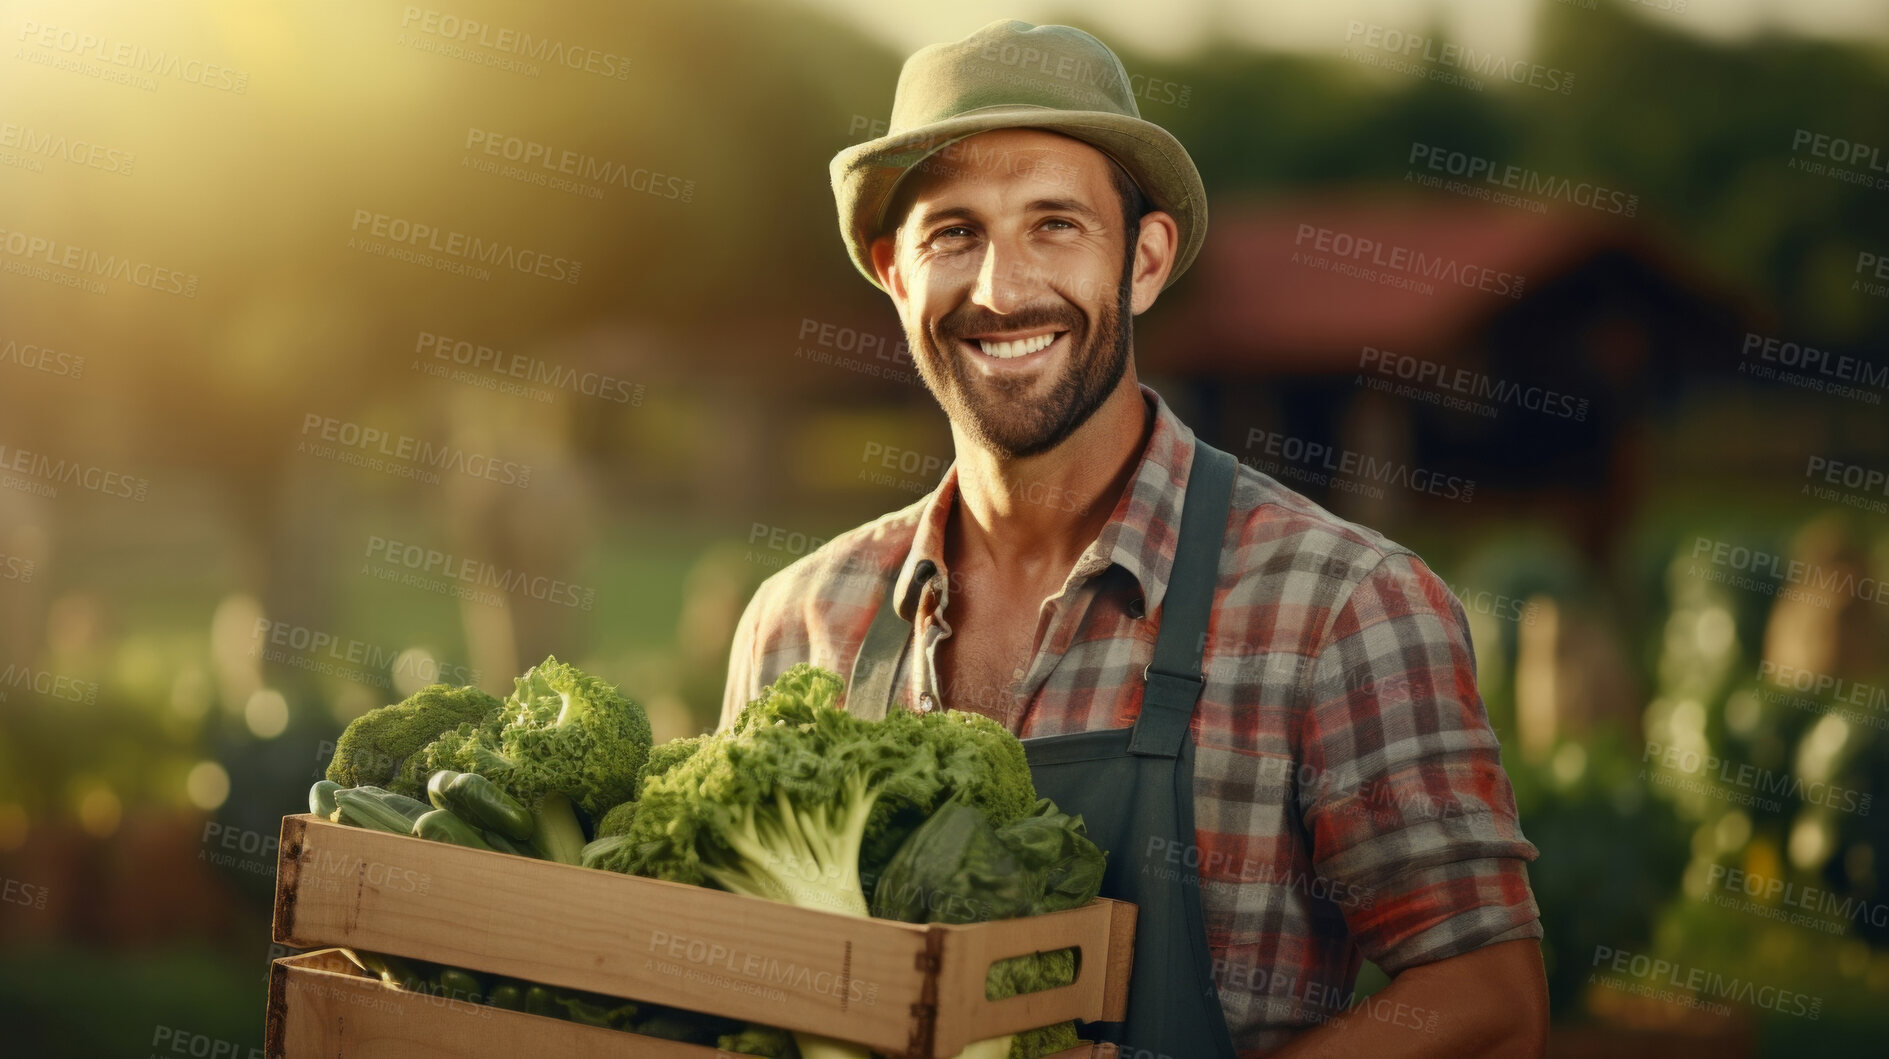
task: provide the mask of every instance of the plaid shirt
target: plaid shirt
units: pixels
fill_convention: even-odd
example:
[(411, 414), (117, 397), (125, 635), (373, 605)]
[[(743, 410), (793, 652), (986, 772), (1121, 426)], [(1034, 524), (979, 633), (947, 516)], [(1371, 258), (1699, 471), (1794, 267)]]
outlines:
[[(1242, 1059), (1277, 1048), (1299, 1031), (1350, 1009), (1415, 1029), (1434, 1026), (1439, 1014), (1351, 996), (1362, 956), (1392, 973), (1503, 941), (1543, 936), (1524, 863), (1539, 855), (1519, 830), (1513, 796), (1475, 684), (1474, 658), (1461, 605), (1418, 557), (1371, 530), (1346, 522), (1248, 466), (1237, 475), (1203, 659), (1204, 687), (1193, 720), (1196, 842), (1110, 852), (1144, 859), (1143, 871), (1197, 870), (1218, 996)], [(749, 602), (733, 642), (722, 724), (788, 667), (804, 660), (848, 675), (889, 577), (898, 570), (900, 614), (915, 623), (919, 650), (906, 650), (895, 684), (908, 704), (954, 706), (996, 716), (1023, 738), (1129, 726), (1137, 717), (1171, 563), (1195, 438), (1152, 389), (1142, 388), (1156, 419), (1138, 468), (1109, 521), (1044, 608), (1034, 657), (1003, 692), (947, 698), (938, 685), (935, 661), (951, 593), (971, 591), (945, 569), (943, 535), (956, 494), (956, 467), (920, 502), (841, 535), (768, 579)], [(912, 570), (926, 557), (941, 571), (911, 599)]]

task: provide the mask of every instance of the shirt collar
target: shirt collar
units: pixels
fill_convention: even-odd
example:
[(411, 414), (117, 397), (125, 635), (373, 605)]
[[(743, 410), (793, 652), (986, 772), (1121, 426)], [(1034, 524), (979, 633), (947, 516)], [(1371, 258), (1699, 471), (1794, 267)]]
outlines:
[[(1196, 444), (1193, 431), (1174, 414), (1157, 392), (1143, 384), (1139, 388), (1153, 415), (1153, 427), (1135, 472), (1107, 523), (1073, 566), (1064, 589), (1096, 576), (1112, 566), (1119, 566), (1137, 581), (1144, 601), (1144, 613), (1153, 614), (1165, 593), (1172, 567), (1183, 498)], [(895, 584), (893, 601), (901, 618), (914, 621), (924, 589), (930, 588), (937, 596), (936, 606), (946, 603), (944, 535), (958, 490), (955, 459), (923, 503), (913, 542)], [(916, 574), (926, 561), (931, 567), (929, 579), (921, 581)]]

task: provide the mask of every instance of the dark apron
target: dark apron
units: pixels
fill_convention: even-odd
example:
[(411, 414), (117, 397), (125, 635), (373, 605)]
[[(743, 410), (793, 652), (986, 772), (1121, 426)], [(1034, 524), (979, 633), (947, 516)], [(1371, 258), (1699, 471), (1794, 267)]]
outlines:
[[(1023, 739), (1038, 793), (1085, 820), (1090, 837), (1109, 854), (1101, 895), (1138, 905), (1138, 923), (1126, 1023), (1084, 1025), (1083, 1036), (1118, 1043), (1123, 1059), (1233, 1059), (1235, 1053), (1214, 982), (1197, 875), (1193, 791), (1194, 745), (1189, 724), (1202, 687), (1201, 662), (1236, 467), (1234, 457), (1196, 441), (1174, 562), (1138, 719), (1132, 727)], [(854, 666), (848, 709), (881, 717), (889, 706), (898, 662), (911, 637), (909, 624), (898, 617), (889, 585)]]

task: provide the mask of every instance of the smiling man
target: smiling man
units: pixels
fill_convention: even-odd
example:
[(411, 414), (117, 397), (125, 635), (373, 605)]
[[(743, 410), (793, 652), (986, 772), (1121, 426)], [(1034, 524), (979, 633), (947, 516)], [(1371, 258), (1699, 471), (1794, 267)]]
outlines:
[[(914, 505), (843, 534), (766, 582), (746, 608), (732, 649), (722, 725), (769, 682), (802, 660), (850, 674), (846, 709), (875, 717), (892, 708), (971, 710), (995, 718), (1023, 738), (1039, 791), (1084, 818), (1110, 857), (1103, 893), (1140, 907), (1127, 1021), (1086, 1027), (1130, 1057), (1542, 1055), (1547, 999), (1525, 841), (1477, 688), (1462, 607), (1417, 556), (1374, 531), (1343, 520), (1201, 441), (1135, 373), (1131, 323), (1193, 262), (1206, 233), (1206, 193), (1184, 147), (1138, 114), (1129, 77), (1104, 44), (1074, 28), (1000, 20), (962, 40), (921, 49), (904, 64), (887, 136), (842, 151), (831, 164), (841, 229), (857, 267), (897, 308), (919, 371), (950, 422), (956, 459), (934, 491)], [(1352, 991), (1362, 958), (1394, 976), (1368, 1001)]]

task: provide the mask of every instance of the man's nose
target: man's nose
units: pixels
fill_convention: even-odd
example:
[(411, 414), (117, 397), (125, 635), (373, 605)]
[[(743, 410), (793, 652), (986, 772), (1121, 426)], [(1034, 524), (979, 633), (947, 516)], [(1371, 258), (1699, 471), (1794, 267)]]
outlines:
[(1005, 314), (1013, 311), (1028, 300), (1026, 278), (1021, 271), (1022, 259), (1020, 250), (999, 239), (993, 238), (986, 243), (980, 268), (971, 296), (973, 301), (995, 313)]

